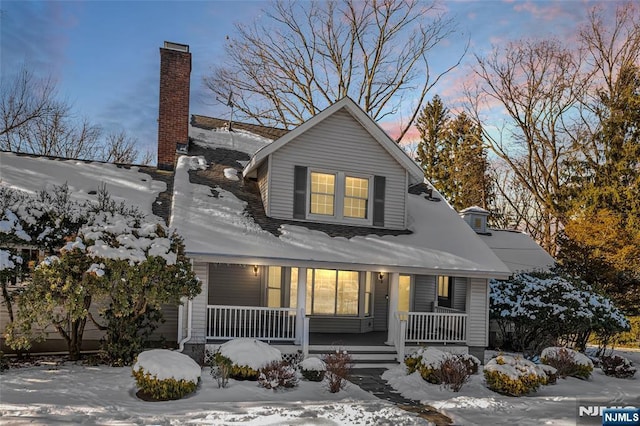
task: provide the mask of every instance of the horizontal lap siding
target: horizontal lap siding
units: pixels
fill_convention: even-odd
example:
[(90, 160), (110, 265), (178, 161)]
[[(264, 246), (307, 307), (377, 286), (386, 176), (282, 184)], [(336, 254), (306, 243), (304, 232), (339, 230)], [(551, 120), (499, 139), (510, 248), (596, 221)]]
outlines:
[(415, 312), (428, 312), (432, 311), (435, 294), (435, 276), (420, 275), (416, 275), (414, 282), (414, 301), (413, 306)]
[(461, 311), (465, 311), (466, 301), (466, 294), (468, 278), (459, 277), (455, 277), (453, 287), (454, 285), (453, 294), (453, 308)]
[(371, 321), (370, 319), (352, 318), (333, 318), (329, 317), (325, 318), (312, 317), (310, 320), (309, 331), (313, 333), (359, 333), (363, 330), (360, 328), (366, 326), (361, 322)]
[(468, 313), (467, 342), (467, 346), (485, 346), (489, 343), (487, 342), (488, 330), (488, 302), (487, 298), (488, 286), (486, 279), (470, 278), (467, 288), (469, 305), (467, 312)]
[(268, 177), (268, 166), (269, 158), (258, 168), (257, 175), (257, 179), (259, 188), (265, 211), (268, 215), (269, 210), (268, 203), (269, 198)]
[(346, 110), (341, 110), (270, 155), (272, 161), (269, 198), (271, 216), (275, 218), (291, 219), (293, 215), (293, 173), (296, 165), (329, 170), (386, 176), (385, 211), (385, 228), (401, 229), (405, 228), (405, 170)]
[(211, 264), (209, 271), (209, 288), (208, 303), (212, 305), (254, 306), (261, 306), (261, 274), (266, 273), (266, 269), (260, 270), (256, 277), (252, 266), (238, 265), (227, 265)]

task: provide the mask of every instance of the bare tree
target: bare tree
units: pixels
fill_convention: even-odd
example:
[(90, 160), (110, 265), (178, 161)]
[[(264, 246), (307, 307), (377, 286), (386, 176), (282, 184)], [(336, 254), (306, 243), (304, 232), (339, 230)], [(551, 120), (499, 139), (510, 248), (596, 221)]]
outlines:
[(266, 24), (236, 25), (237, 37), (230, 38), (226, 50), (226, 59), (222, 66), (214, 68), (211, 76), (204, 79), (205, 83), (216, 95), (225, 99), (232, 91), (234, 105), (241, 114), (262, 124), (279, 125), (287, 128), (299, 124), (334, 102), (346, 96), (351, 96), (375, 121), (397, 113), (410, 96), (414, 107), (403, 125), (398, 140), (402, 138), (413, 123), (427, 94), (440, 79), (459, 64), (466, 51), (448, 68), (434, 72), (428, 61), (428, 54), (456, 31), (452, 20), (445, 17), (435, 2), (427, 3), (416, 0), (343, 0), (327, 2), (290, 2), (278, 1), (264, 10)]
[(0, 149), (11, 151), (20, 151), (22, 147), (22, 140), (17, 137), (18, 130), (34, 120), (43, 119), (49, 116), (55, 108), (55, 101), (56, 90), (54, 82), (50, 79), (39, 79), (24, 65), (19, 71), (14, 79), (4, 78), (0, 83)]
[(104, 140), (102, 148), (102, 152), (99, 158), (100, 160), (108, 162), (126, 164), (131, 164), (135, 163), (139, 155), (138, 149), (136, 148), (137, 140), (128, 136), (126, 132), (122, 130), (123, 131), (109, 133)]
[(560, 192), (568, 177), (564, 173), (563, 164), (575, 156), (576, 150), (570, 128), (578, 106), (583, 96), (584, 81), (580, 72), (580, 55), (565, 48), (556, 40), (522, 40), (508, 44), (504, 49), (496, 49), (487, 57), (476, 57), (475, 72), (479, 81), (478, 86), (468, 91), (469, 107), (470, 114), (479, 122), (483, 122), (482, 113), (497, 105), (508, 116), (508, 123), (501, 128), (485, 129), (484, 135), (492, 151), (509, 166), (520, 185), (531, 193), (540, 209), (538, 231), (542, 246), (550, 252), (555, 251), (555, 236), (563, 220), (564, 211), (558, 204), (556, 195)]

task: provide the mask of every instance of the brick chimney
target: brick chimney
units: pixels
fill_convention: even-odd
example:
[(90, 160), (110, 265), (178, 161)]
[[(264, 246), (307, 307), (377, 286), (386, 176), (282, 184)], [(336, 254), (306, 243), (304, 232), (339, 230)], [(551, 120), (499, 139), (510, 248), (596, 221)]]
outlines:
[(164, 47), (160, 47), (160, 79), (159, 102), (158, 133), (158, 168), (162, 170), (173, 170), (175, 165), (176, 151), (178, 144), (185, 146), (188, 142), (189, 104), (191, 57), (188, 45), (164, 41)]

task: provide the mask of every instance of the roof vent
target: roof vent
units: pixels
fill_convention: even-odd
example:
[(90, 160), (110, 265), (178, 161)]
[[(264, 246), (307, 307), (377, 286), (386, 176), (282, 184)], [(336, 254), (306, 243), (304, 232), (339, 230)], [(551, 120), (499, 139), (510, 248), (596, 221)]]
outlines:
[(189, 52), (189, 45), (182, 44), (166, 41), (164, 43), (164, 48), (183, 52)]

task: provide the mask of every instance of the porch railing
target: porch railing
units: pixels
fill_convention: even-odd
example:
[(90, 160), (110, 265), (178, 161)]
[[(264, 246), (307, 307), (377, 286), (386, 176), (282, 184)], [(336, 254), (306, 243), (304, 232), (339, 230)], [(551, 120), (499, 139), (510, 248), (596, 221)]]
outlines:
[(296, 308), (276, 308), (220, 305), (207, 305), (207, 339), (214, 339), (252, 338), (269, 341), (296, 341)]
[[(409, 343), (427, 343), (431, 342), (448, 343), (466, 343), (466, 337), (467, 313), (411, 312), (397, 312), (397, 319), (399, 323), (406, 322), (406, 326), (402, 341)], [(397, 330), (400, 331), (401, 327), (398, 326)]]

